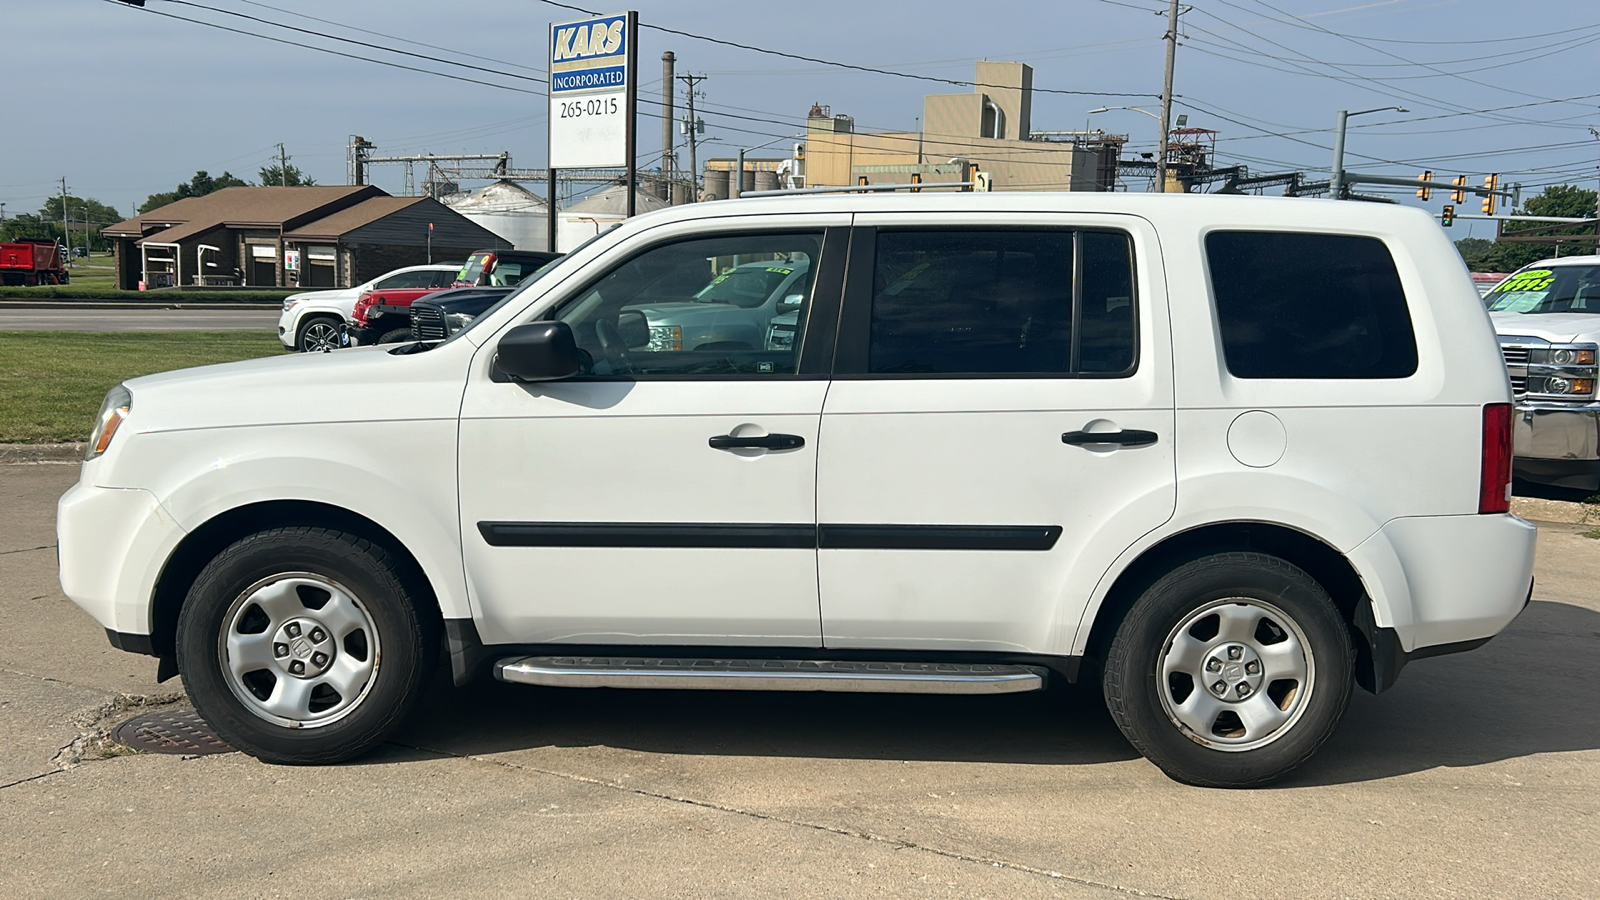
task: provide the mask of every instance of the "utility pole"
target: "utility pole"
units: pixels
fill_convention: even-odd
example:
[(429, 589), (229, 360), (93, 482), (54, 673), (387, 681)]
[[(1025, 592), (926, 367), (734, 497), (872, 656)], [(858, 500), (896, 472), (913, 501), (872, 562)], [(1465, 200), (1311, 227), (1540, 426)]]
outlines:
[(1167, 45), (1166, 49), (1163, 91), (1161, 97), (1161, 130), (1158, 150), (1156, 176), (1158, 191), (1167, 192), (1168, 157), (1175, 60), (1178, 32), (1179, 0), (1170, 0), (1166, 36)]
[(675, 53), (669, 50), (662, 54), (663, 71), (662, 90), (662, 166), (665, 190), (664, 200), (670, 205), (672, 201), (674, 164), (675, 86)]
[(67, 189), (64, 175), (60, 180), (61, 185), (63, 234), (69, 260), (71, 253), (71, 243), (67, 207)]
[(285, 149), (283, 143), (279, 143), (278, 146), (280, 153), (280, 186), (287, 186), (287, 159)]
[(690, 202), (698, 202), (698, 171), (697, 150), (699, 122), (695, 114), (696, 85), (708, 76), (688, 74), (677, 78), (686, 82), (687, 110), (686, 128), (690, 153), (688, 175)]

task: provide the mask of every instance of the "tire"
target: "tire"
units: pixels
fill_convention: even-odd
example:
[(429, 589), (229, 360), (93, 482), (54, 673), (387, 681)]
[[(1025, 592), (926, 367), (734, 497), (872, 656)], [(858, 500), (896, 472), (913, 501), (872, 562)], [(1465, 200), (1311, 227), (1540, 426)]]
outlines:
[(385, 332), (374, 342), (379, 345), (392, 344), (412, 341), (412, 337), (408, 329), (400, 328), (402, 329), (395, 329)]
[(316, 315), (308, 317), (300, 324), (296, 338), (296, 348), (302, 352), (316, 352), (339, 349), (341, 345), (339, 331), (342, 320), (335, 316)]
[(401, 722), (419, 699), (437, 661), (438, 619), (421, 611), (417, 597), (386, 550), (357, 536), (326, 528), (297, 527), (268, 530), (246, 537), (219, 553), (202, 571), (190, 589), (178, 618), (177, 660), (191, 698), (201, 716), (232, 746), (268, 763), (327, 764), (353, 758), (378, 744)]
[(1119, 728), (1138, 751), (1176, 781), (1206, 787), (1252, 787), (1276, 780), (1307, 760), (1333, 733), (1347, 708), (1353, 679), (1354, 650), (1344, 621), (1325, 590), (1303, 570), (1277, 557), (1234, 551), (1184, 563), (1159, 579), (1136, 601), (1117, 630), (1106, 659), (1102, 683), (1106, 704)]

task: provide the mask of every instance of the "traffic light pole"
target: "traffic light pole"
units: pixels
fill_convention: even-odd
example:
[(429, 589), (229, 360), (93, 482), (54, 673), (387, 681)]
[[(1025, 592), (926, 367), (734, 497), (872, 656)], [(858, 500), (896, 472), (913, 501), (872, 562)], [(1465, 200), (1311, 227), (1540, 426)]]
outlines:
[(1516, 186), (1510, 189), (1494, 189), (1471, 186), (1451, 181), (1443, 181), (1435, 179), (1415, 179), (1363, 174), (1351, 172), (1343, 172), (1341, 181), (1346, 185), (1362, 183), (1437, 189), (1453, 192), (1459, 192), (1485, 196), (1492, 194), (1514, 202), (1516, 198)]

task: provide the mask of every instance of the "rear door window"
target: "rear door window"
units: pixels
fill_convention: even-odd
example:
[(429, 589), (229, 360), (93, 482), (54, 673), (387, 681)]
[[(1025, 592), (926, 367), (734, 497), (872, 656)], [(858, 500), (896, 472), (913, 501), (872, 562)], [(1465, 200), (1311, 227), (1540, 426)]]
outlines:
[(1130, 240), (1122, 233), (1063, 229), (879, 230), (877, 233), (866, 371), (877, 375), (940, 376), (1123, 374), (1132, 370), (1135, 358), (1135, 311)]
[(1417, 370), (1417, 346), (1405, 295), (1393, 258), (1382, 240), (1362, 236), (1275, 232), (1218, 231), (1206, 235), (1205, 244), (1215, 307), (1227, 369), (1234, 377), (1252, 379), (1381, 379), (1409, 377)]

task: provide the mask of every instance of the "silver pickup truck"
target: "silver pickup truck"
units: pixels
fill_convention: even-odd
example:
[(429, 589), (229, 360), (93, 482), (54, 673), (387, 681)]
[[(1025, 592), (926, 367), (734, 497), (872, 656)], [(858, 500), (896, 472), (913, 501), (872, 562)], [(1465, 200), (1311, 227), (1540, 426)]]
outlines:
[(1514, 471), (1519, 478), (1582, 490), (1600, 490), (1600, 405), (1595, 394), (1600, 373), (1596, 355), (1600, 348), (1600, 256), (1578, 256), (1540, 261), (1513, 273), (1488, 294), (1486, 300), (1508, 370), (1516, 403), (1514, 421)]

